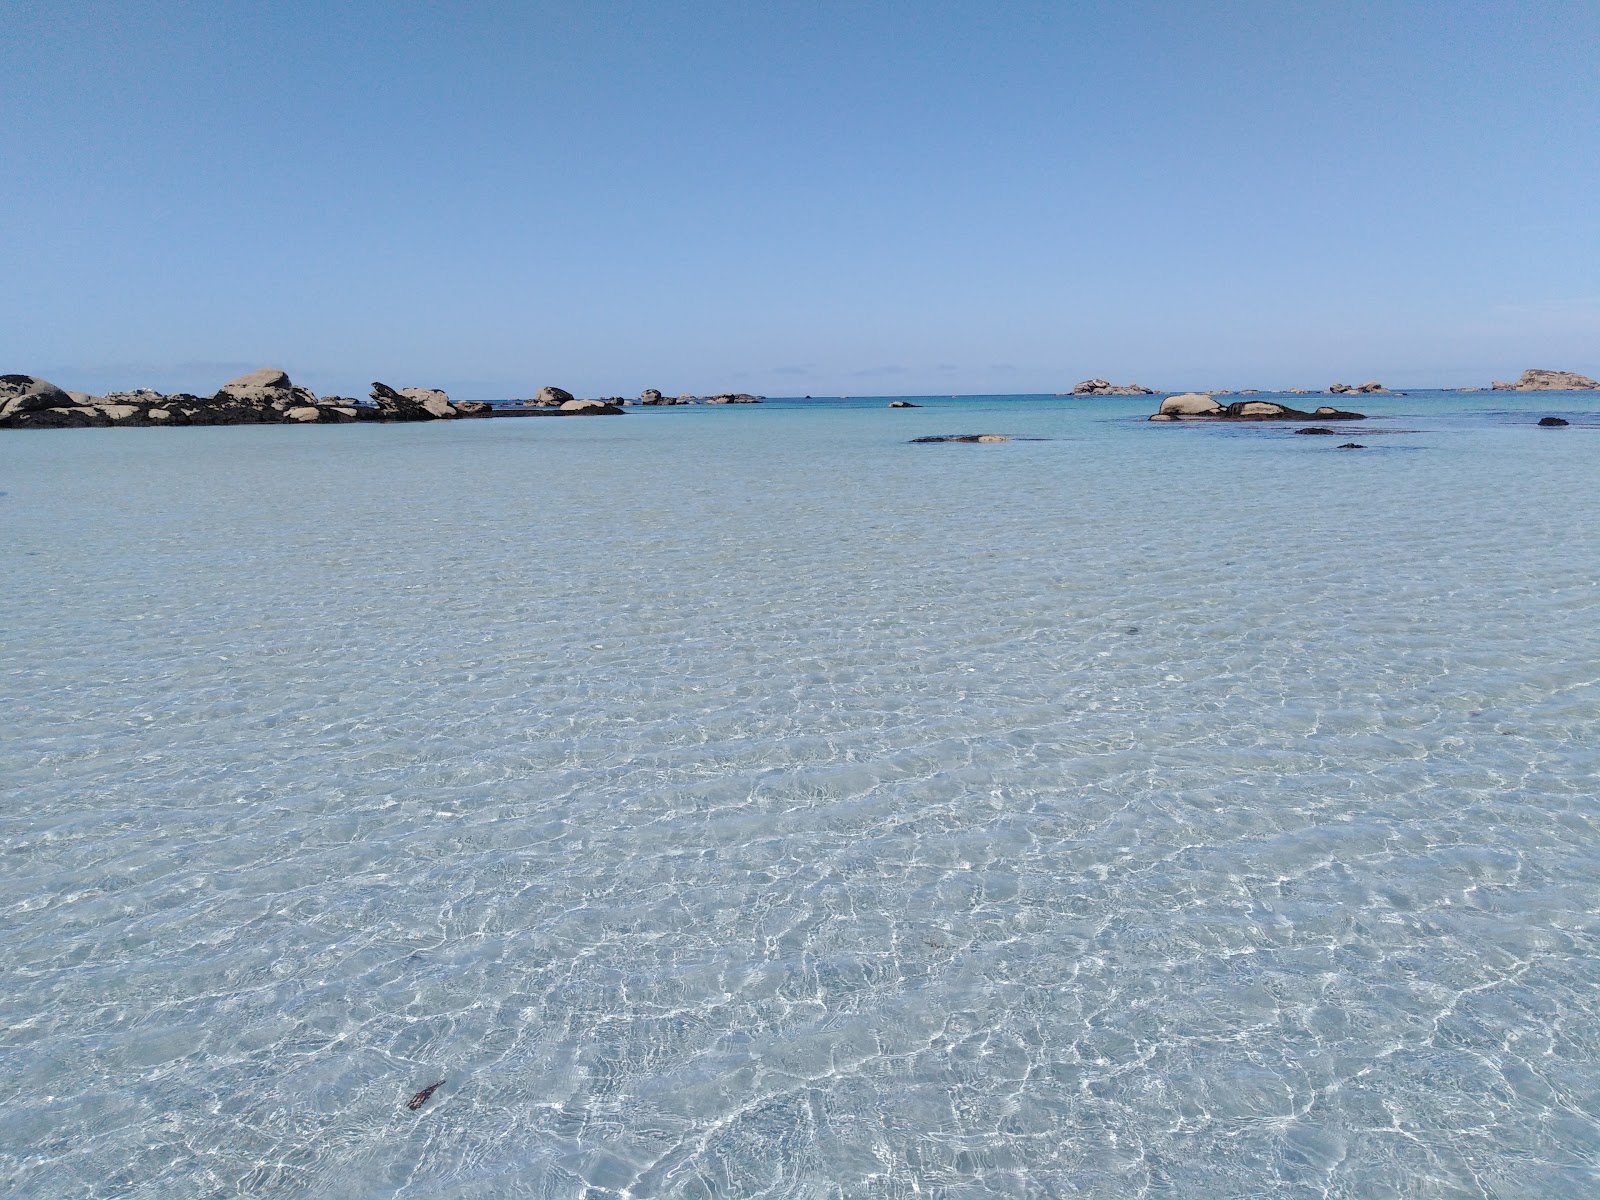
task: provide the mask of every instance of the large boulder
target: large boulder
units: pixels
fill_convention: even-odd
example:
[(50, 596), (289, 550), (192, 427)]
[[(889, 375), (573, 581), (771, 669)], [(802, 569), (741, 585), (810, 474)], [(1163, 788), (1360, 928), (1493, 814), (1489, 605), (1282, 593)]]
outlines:
[(1156, 393), (1152, 390), (1136, 384), (1114, 385), (1104, 379), (1095, 379), (1083, 380), (1073, 387), (1071, 394), (1077, 396), (1147, 395)]
[(1524, 371), (1517, 382), (1493, 381), (1492, 390), (1537, 391), (1562, 390), (1587, 390), (1600, 388), (1600, 383), (1588, 377), (1574, 372), (1529, 369)]
[(662, 393), (658, 389), (650, 388), (646, 388), (641, 394), (638, 401), (642, 405), (659, 405), (663, 403), (664, 398)]
[(1221, 414), (1223, 407), (1212, 396), (1201, 393), (1185, 393), (1167, 397), (1161, 404), (1157, 414), (1177, 417), (1206, 416)]
[(418, 421), (455, 418), (460, 415), (449, 401), (447, 394), (440, 390), (415, 388), (395, 389), (376, 380), (372, 385), (371, 398), (386, 421)]
[(0, 421), (23, 414), (51, 409), (62, 409), (82, 406), (72, 395), (48, 381), (27, 375), (0, 375)]
[(309, 389), (295, 386), (284, 371), (274, 368), (264, 368), (243, 375), (224, 384), (214, 398), (218, 403), (269, 406), (283, 413), (292, 408), (317, 405), (317, 396)]
[(574, 399), (572, 394), (564, 389), (552, 386), (545, 386), (540, 389), (535, 398), (535, 404), (541, 406), (558, 407)]

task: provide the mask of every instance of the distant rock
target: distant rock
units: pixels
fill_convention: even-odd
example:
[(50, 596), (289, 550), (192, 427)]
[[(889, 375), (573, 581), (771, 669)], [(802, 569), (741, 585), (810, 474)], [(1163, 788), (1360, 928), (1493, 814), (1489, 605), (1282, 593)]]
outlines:
[(559, 405), (559, 410), (564, 413), (583, 415), (625, 415), (620, 407), (595, 399), (569, 399)]
[(1588, 377), (1574, 372), (1529, 369), (1524, 371), (1517, 382), (1493, 381), (1492, 390), (1549, 391), (1587, 390), (1600, 388), (1600, 384)]
[(1136, 384), (1120, 385), (1113, 385), (1106, 380), (1097, 378), (1081, 381), (1073, 387), (1071, 394), (1075, 396), (1147, 395), (1156, 394), (1153, 390)]
[(1538, 425), (1542, 427), (1564, 427), (1570, 424), (1567, 420), (1557, 417), (1547, 416), (1539, 420)]
[(1336, 448), (1343, 450), (1356, 449), (1361, 449), (1366, 448), (1366, 446), (1358, 443), (1351, 442), (1343, 444)]
[(639, 398), (640, 405), (658, 405), (662, 404), (664, 398), (662, 393), (658, 389), (648, 388), (643, 391)]
[(890, 402), (889, 408), (918, 408), (922, 406), (904, 400), (895, 400)]
[(552, 386), (545, 386), (540, 389), (535, 398), (534, 404), (542, 406), (558, 407), (574, 399), (572, 394), (564, 389)]
[(1331, 394), (1372, 394), (1383, 393), (1388, 390), (1380, 383), (1376, 381), (1370, 381), (1359, 385), (1349, 385), (1341, 383), (1331, 384), (1327, 390)]
[(703, 398), (706, 404), (757, 404), (763, 401), (764, 397), (743, 393), (735, 394), (720, 394)]
[(486, 417), (492, 415), (494, 408), (492, 404), (482, 401), (455, 401), (454, 406), (460, 416), (467, 417)]
[(1311, 394), (1309, 389), (1301, 388), (1286, 388), (1283, 394), (1302, 395)]
[(945, 443), (990, 443), (1007, 442), (1013, 439), (1005, 435), (989, 434), (982, 435), (942, 435), (918, 437), (911, 440), (912, 444)]
[(1294, 432), (1299, 435), (1335, 435), (1335, 431), (1329, 428), (1312, 426), (1301, 428)]

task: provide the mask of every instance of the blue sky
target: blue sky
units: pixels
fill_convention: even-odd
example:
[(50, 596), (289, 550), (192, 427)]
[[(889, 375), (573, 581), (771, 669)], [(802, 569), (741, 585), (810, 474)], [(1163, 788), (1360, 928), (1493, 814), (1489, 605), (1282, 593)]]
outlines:
[(809, 3), (200, 3), (7, 0), (0, 12), (11, 77), (0, 101), (0, 370), (41, 374), (64, 387), (212, 390), (233, 373), (271, 363), (320, 390), (360, 395), (370, 380), (443, 387), (462, 398), (524, 395), (549, 382), (586, 394), (743, 389), (772, 395), (1062, 391), (1088, 375), (1165, 387), (1483, 384), (1530, 366), (1600, 371), (1600, 3), (1403, 2)]

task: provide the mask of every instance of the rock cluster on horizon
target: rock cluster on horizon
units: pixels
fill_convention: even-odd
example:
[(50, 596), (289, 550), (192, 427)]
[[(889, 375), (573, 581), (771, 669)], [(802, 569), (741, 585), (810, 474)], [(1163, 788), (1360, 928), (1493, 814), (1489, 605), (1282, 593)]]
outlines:
[(1334, 383), (1327, 388), (1328, 394), (1376, 394), (1387, 393), (1388, 389), (1375, 380), (1357, 385), (1349, 385), (1341, 383)]
[(444, 392), (433, 389), (396, 389), (374, 382), (371, 405), (336, 396), (318, 398), (311, 390), (294, 385), (284, 370), (266, 367), (228, 381), (210, 398), (183, 393), (167, 395), (144, 389), (97, 396), (67, 392), (44, 380), (24, 375), (0, 375), (0, 428), (25, 428), (328, 423), (421, 421), (487, 415), (491, 406), (480, 403), (452, 403)]
[(1491, 386), (1493, 390), (1538, 391), (1563, 390), (1588, 390), (1600, 388), (1600, 382), (1575, 372), (1557, 371), (1538, 369), (1524, 370), (1518, 382), (1494, 381)]
[(1154, 390), (1132, 383), (1125, 385), (1113, 385), (1106, 380), (1097, 378), (1081, 381), (1072, 388), (1071, 394), (1075, 396), (1110, 396), (1133, 395), (1151, 395), (1156, 394)]

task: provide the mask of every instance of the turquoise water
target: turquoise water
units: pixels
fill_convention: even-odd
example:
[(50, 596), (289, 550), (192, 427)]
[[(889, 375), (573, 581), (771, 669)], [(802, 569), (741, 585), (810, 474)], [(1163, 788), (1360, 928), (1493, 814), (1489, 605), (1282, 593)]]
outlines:
[[(1557, 1196), (1600, 1190), (1600, 524), (1594, 517), (1600, 395), (1417, 394), (1353, 402), (1386, 418), (1317, 438), (1280, 426), (1149, 425), (1152, 400), (947, 399), (889, 412), (884, 400), (633, 411), (625, 418), (302, 427), (54, 431), (0, 435), (6, 803), (0, 807), (0, 1191), (11, 1196)], [(1037, 439), (990, 445), (907, 445), (914, 435), (992, 432)], [(418, 1112), (407, 1097), (445, 1080)]]

